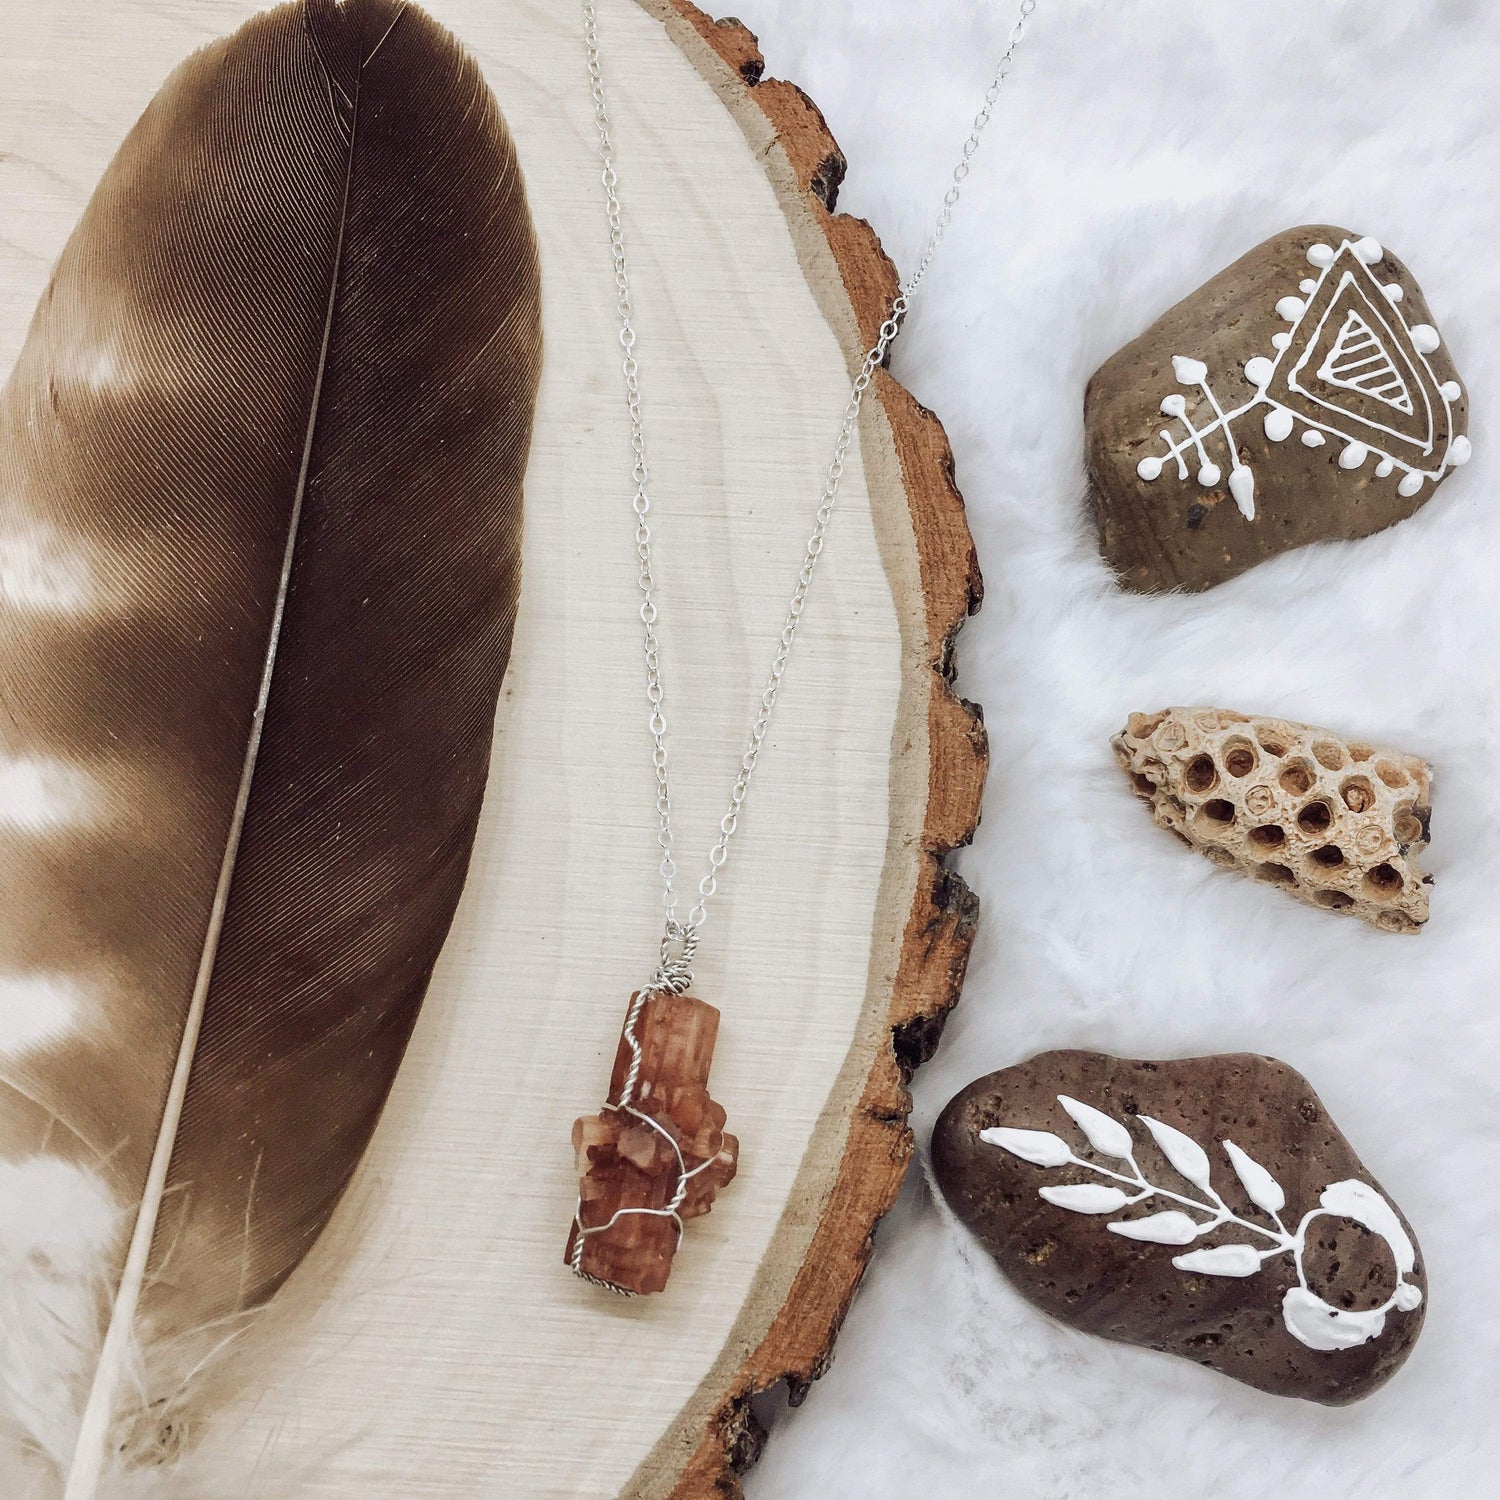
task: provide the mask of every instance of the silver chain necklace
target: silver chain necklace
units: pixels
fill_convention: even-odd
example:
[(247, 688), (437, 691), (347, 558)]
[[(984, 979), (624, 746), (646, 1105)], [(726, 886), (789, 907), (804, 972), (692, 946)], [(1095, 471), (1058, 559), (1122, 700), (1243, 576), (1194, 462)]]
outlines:
[[(697, 1176), (716, 1165), (710, 1158), (690, 1165), (673, 1130), (640, 1106), (651, 1085), (641, 1085), (645, 1046), (643, 1016), (654, 997), (687, 995), (699, 937), (749, 791), (835, 508), (846, 463), (868, 388), (886, 356), (948, 230), (966, 177), (1037, 0), (1021, 0), (1018, 16), (947, 186), (936, 221), (918, 265), (901, 287), (852, 384), (797, 577), (733, 787), (692, 906), (685, 920), (678, 916), (665, 694), (659, 641), (646, 438), (642, 414), (640, 370), (614, 144), (607, 103), (595, 0), (580, 0), (613, 267), (625, 394), (631, 432), (633, 498), (648, 713), (664, 916), (659, 962), (647, 985), (633, 997), (624, 1028), (615, 1084), (599, 1118), (628, 1116), (666, 1139), (675, 1155), (662, 1201), (613, 1207), (599, 1222), (585, 1224), (585, 1199), (581, 1193), (566, 1257), (574, 1271), (585, 1279), (615, 1291), (657, 1290), (619, 1278), (604, 1241), (623, 1218), (643, 1215), (673, 1224), (672, 1250), (689, 1209), (683, 1207)], [(584, 1261), (590, 1250), (597, 1252), (592, 1272)], [(578, 1127), (598, 1130), (587, 1117)], [(706, 1098), (707, 1059), (701, 1069)]]
[(693, 906), (685, 921), (679, 921), (664, 691), (658, 635), (647, 460), (631, 290), (618, 191), (619, 181), (606, 98), (595, 0), (582, 0), (587, 58), (613, 263), (625, 393), (631, 428), (633, 508), (647, 682), (648, 724), (652, 745), (665, 927), (662, 958), (668, 963), (675, 953), (686, 959), (689, 980), (691, 958), (752, 781), (837, 500), (847, 455), (856, 431), (866, 390), (884, 360), (947, 232), (964, 183), (1036, 0), (1025, 0), (955, 168), (922, 258), (899, 292), (852, 385), (797, 578), (733, 788)]

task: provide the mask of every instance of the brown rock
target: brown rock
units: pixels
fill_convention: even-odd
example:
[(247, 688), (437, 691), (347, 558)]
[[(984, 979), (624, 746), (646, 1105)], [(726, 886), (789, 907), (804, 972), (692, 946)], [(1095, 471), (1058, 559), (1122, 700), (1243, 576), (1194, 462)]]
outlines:
[[(695, 997), (660, 992), (650, 996), (630, 1025), (637, 997), (633, 996), (615, 1062), (605, 1109), (576, 1120), (572, 1136), (580, 1182), (577, 1212), (565, 1249), (565, 1261), (586, 1277), (635, 1296), (664, 1290), (681, 1235), (683, 1221), (709, 1212), (718, 1190), (732, 1180), (737, 1169), (738, 1140), (724, 1131), (725, 1111), (709, 1095), (706, 1087), (718, 1031), (719, 1011)], [(639, 1049), (639, 1065), (632, 1080), (632, 1032)]]
[(1149, 715), (1134, 713), (1111, 747), (1157, 823), (1217, 864), (1276, 886), (1321, 909), (1355, 915), (1387, 931), (1416, 933), (1428, 919), (1431, 877), (1422, 872), (1418, 859), (1428, 845), (1431, 813), (1431, 770), (1424, 761), (1397, 751), (1346, 740), (1331, 731), (1212, 708), (1173, 708)]
[(1403, 1363), (1423, 1325), (1426, 1282), (1410, 1228), (1361, 1163), (1305, 1079), (1275, 1059), (1242, 1053), (1154, 1063), (1080, 1051), (1056, 1051), (978, 1080), (953, 1098), (938, 1121), (932, 1146), (935, 1174), (949, 1204), (1030, 1302), (1074, 1326), (1113, 1339), (1180, 1355), (1269, 1392), (1338, 1406), (1362, 1398), (1383, 1384)]
[(1429, 499), (1437, 483), (1468, 458), (1467, 399), (1410, 270), (1373, 240), (1329, 224), (1285, 230), (1248, 253), (1167, 312), (1105, 363), (1090, 380), (1085, 400), (1087, 459), (1103, 554), (1128, 588), (1139, 591), (1200, 590), (1229, 579), (1271, 556), (1317, 540), (1364, 537), (1407, 517)]

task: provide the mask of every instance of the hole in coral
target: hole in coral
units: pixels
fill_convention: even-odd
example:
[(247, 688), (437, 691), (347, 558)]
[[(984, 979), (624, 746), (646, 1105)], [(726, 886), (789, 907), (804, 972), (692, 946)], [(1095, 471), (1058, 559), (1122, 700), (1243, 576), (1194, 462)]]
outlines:
[(1293, 795), (1302, 795), (1311, 790), (1315, 779), (1315, 774), (1310, 766), (1304, 761), (1298, 761), (1286, 767), (1282, 772), (1279, 779), (1282, 788)]
[(1317, 892), (1316, 897), (1318, 903), (1329, 909), (1338, 910), (1347, 909), (1355, 904), (1354, 899), (1345, 892), (1338, 890), (1325, 890)]
[(1384, 784), (1394, 789), (1398, 789), (1407, 785), (1410, 779), (1405, 771), (1393, 762), (1386, 760), (1381, 760), (1376, 763), (1375, 767), (1376, 773)]
[(1249, 834), (1249, 839), (1258, 846), (1265, 849), (1274, 849), (1285, 843), (1286, 835), (1284, 829), (1277, 825), (1272, 824), (1253, 828)]
[(1133, 783), (1136, 791), (1142, 796), (1148, 798), (1152, 797), (1156, 790), (1156, 784), (1151, 778), (1143, 773), (1136, 773), (1133, 778)]
[(1404, 913), (1397, 911), (1384, 911), (1377, 916), (1377, 923), (1383, 930), (1406, 933), (1420, 931), (1421, 924)]
[(1349, 747), (1349, 753), (1354, 762), (1364, 762), (1370, 760), (1375, 754), (1373, 747), (1362, 744), (1354, 744)]
[(1149, 738), (1169, 716), (1166, 710), (1153, 715), (1131, 714), (1128, 723), (1127, 732), (1138, 738)]
[(1260, 865), (1258, 871), (1259, 877), (1269, 882), (1284, 885), (1293, 885), (1297, 884), (1297, 878), (1293, 870), (1284, 864), (1275, 862), (1267, 862)]
[(1279, 731), (1273, 731), (1265, 728), (1261, 728), (1256, 731), (1256, 737), (1261, 747), (1269, 754), (1279, 758), (1287, 753), (1288, 746), (1285, 739)]
[(1342, 798), (1350, 810), (1357, 813), (1366, 811), (1375, 805), (1376, 796), (1373, 786), (1365, 776), (1352, 776), (1344, 781), (1341, 788)]
[(1345, 857), (1342, 850), (1335, 844), (1326, 844), (1313, 851), (1312, 858), (1317, 864), (1325, 868), (1334, 869), (1341, 867), (1345, 862)]
[(1218, 780), (1217, 768), (1209, 754), (1200, 754), (1189, 763), (1184, 778), (1188, 790), (1196, 794), (1201, 794), (1213, 788)]
[(1336, 770), (1341, 769), (1345, 762), (1345, 752), (1339, 744), (1330, 740), (1320, 740), (1313, 743), (1312, 751), (1316, 760), (1327, 769)]
[(1372, 868), (1365, 876), (1365, 885), (1372, 895), (1381, 900), (1389, 900), (1401, 891), (1403, 884), (1403, 877), (1390, 863), (1383, 863)]
[(1242, 737), (1235, 737), (1226, 741), (1223, 748), (1223, 760), (1225, 768), (1232, 777), (1241, 778), (1252, 773), (1257, 764), (1257, 755), (1250, 741)]
[(1426, 838), (1427, 830), (1421, 815), (1413, 806), (1406, 804), (1396, 810), (1394, 830), (1399, 841), (1407, 845), (1418, 843)]
[(1203, 805), (1201, 812), (1202, 816), (1213, 822), (1221, 824), (1231, 824), (1235, 818), (1235, 809), (1231, 803), (1223, 799), (1211, 799)]
[(1308, 804), (1298, 813), (1297, 821), (1302, 830), (1309, 834), (1317, 834), (1325, 831), (1331, 826), (1333, 819), (1332, 809), (1326, 801), (1317, 800)]

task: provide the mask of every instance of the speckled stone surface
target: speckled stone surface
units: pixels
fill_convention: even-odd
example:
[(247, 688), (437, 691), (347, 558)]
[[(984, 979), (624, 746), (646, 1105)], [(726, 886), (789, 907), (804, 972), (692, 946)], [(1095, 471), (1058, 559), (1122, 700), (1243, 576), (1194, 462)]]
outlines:
[[(1365, 537), (1411, 515), (1468, 456), (1468, 397), (1411, 270), (1384, 247), (1339, 226), (1320, 224), (1290, 229), (1262, 243), (1182, 300), (1103, 364), (1089, 382), (1085, 399), (1087, 463), (1103, 555), (1127, 588), (1140, 591), (1199, 590), (1218, 584), (1279, 553), (1322, 539)], [(1254, 493), (1243, 506), (1233, 492), (1236, 468)], [(1317, 246), (1334, 253), (1326, 268), (1308, 261)], [(1232, 444), (1214, 424), (1218, 414), (1231, 415)], [(1188, 424), (1205, 433), (1200, 446), (1188, 438)]]
[[(1280, 1061), (1247, 1053), (1153, 1062), (1082, 1051), (1053, 1051), (971, 1083), (946, 1106), (934, 1131), (932, 1150), (937, 1179), (950, 1206), (1029, 1301), (1075, 1327), (1113, 1339), (1176, 1354), (1269, 1392), (1339, 1406), (1377, 1390), (1403, 1364), (1420, 1331), (1426, 1307), (1425, 1271), (1410, 1228), (1348, 1143), (1305, 1078)], [(1173, 1258), (1234, 1244), (1275, 1252), (1275, 1220), (1256, 1203), (1222, 1143), (1233, 1140), (1285, 1194), (1280, 1220), (1294, 1236), (1309, 1214), (1302, 1253), (1270, 1253), (1251, 1274), (1224, 1275), (1179, 1268)], [(1130, 1151), (1145, 1183), (1208, 1207), (1198, 1213), (1164, 1193), (1103, 1211), (1075, 1211), (1040, 1194), (1086, 1184), (1102, 1190), (1118, 1184), (1091, 1166), (1131, 1177), (1130, 1165), (1090, 1144), (1088, 1109), (1128, 1130)], [(1351, 1348), (1315, 1349), (1290, 1332), (1284, 1301), (1290, 1291), (1321, 1328), (1392, 1301), (1380, 1332)], [(1125, 1237), (1108, 1226), (1164, 1213), (1163, 1232), (1210, 1220), (1214, 1194), (1242, 1223), (1225, 1222), (1202, 1237), (1155, 1242)], [(1207, 1191), (1179, 1169), (1138, 1116), (1148, 1116), (1202, 1146), (1210, 1173)], [(1390, 1205), (1366, 1214), (1383, 1232), (1319, 1204), (1333, 1183), (1364, 1184), (1343, 1194)], [(1052, 1162), (1060, 1140), (1077, 1161), (1042, 1165), (980, 1135), (995, 1128), (1044, 1134), (1001, 1138)], [(1059, 1100), (1060, 1095), (1085, 1107), (1082, 1125)], [(1403, 1239), (1415, 1264), (1398, 1272)], [(1298, 1291), (1300, 1258), (1306, 1291)]]

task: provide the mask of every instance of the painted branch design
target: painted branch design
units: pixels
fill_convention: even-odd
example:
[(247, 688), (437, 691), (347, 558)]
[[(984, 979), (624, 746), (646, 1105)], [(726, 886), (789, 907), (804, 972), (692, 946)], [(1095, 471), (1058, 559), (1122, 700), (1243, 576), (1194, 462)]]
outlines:
[(1440, 346), (1439, 334), (1430, 324), (1408, 325), (1400, 311), (1401, 285), (1380, 283), (1371, 268), (1385, 258), (1381, 244), (1369, 236), (1335, 247), (1317, 242), (1306, 253), (1317, 274), (1300, 282), (1299, 295), (1283, 296), (1275, 310), (1291, 326), (1273, 335), (1274, 357), (1256, 355), (1243, 368), (1256, 393), (1227, 412), (1210, 384), (1208, 367), (1202, 360), (1179, 354), (1171, 359), (1178, 384), (1201, 391), (1210, 419), (1197, 423), (1181, 390), (1164, 397), (1159, 410), (1184, 428), (1178, 438), (1169, 427), (1159, 434), (1165, 451), (1141, 458), (1135, 472), (1147, 483), (1158, 480), (1168, 463), (1176, 463), (1179, 481), (1189, 478), (1188, 452), (1196, 458), (1196, 479), (1204, 489), (1219, 485), (1224, 473), (1209, 449), (1210, 440), (1221, 440), (1227, 452), (1229, 489), (1244, 518), (1255, 520), (1255, 476), (1241, 459), (1232, 424), (1264, 406), (1263, 429), (1270, 442), (1284, 442), (1302, 421), (1302, 444), (1316, 449), (1332, 439), (1344, 443), (1337, 460), (1343, 470), (1357, 470), (1373, 455), (1377, 479), (1401, 470), (1398, 492), (1408, 498), (1472, 456), (1469, 438), (1454, 431), (1453, 404), (1463, 392), (1456, 381), (1438, 382), (1427, 356)]
[[(1176, 1205), (1143, 1216), (1112, 1220), (1106, 1228), (1126, 1238), (1169, 1246), (1187, 1246), (1228, 1225), (1255, 1239), (1193, 1250), (1172, 1257), (1174, 1267), (1192, 1274), (1237, 1277), (1254, 1276), (1268, 1260), (1291, 1255), (1298, 1282), (1283, 1296), (1283, 1319), (1289, 1333), (1312, 1350), (1327, 1351), (1357, 1347), (1382, 1334), (1388, 1311), (1413, 1311), (1422, 1301), (1421, 1289), (1405, 1279), (1415, 1266), (1415, 1249), (1393, 1208), (1375, 1189), (1355, 1178), (1333, 1183), (1321, 1192), (1318, 1207), (1307, 1211), (1292, 1232), (1283, 1221), (1286, 1193), (1270, 1172), (1231, 1140), (1220, 1143), (1249, 1201), (1269, 1219), (1272, 1228), (1236, 1213), (1213, 1187), (1211, 1161), (1201, 1145), (1178, 1129), (1148, 1116), (1136, 1115), (1174, 1170), (1198, 1192), (1194, 1196), (1149, 1182), (1136, 1162), (1134, 1141), (1127, 1127), (1102, 1111), (1064, 1094), (1057, 1101), (1080, 1128), (1095, 1152), (1125, 1164), (1122, 1172), (1079, 1157), (1062, 1137), (1047, 1131), (994, 1126), (980, 1132), (980, 1140), (1040, 1167), (1075, 1166), (1110, 1181), (1041, 1187), (1038, 1195), (1055, 1206), (1076, 1213), (1111, 1215), (1152, 1198)], [(1327, 1215), (1351, 1219), (1387, 1241), (1397, 1269), (1397, 1283), (1388, 1300), (1374, 1309), (1352, 1310), (1337, 1308), (1310, 1289), (1304, 1262), (1310, 1228)]]

